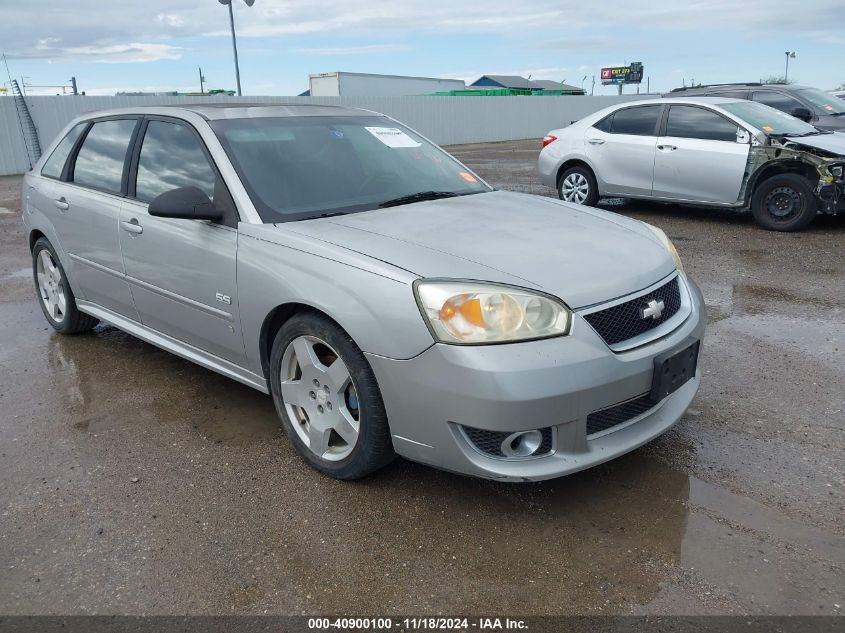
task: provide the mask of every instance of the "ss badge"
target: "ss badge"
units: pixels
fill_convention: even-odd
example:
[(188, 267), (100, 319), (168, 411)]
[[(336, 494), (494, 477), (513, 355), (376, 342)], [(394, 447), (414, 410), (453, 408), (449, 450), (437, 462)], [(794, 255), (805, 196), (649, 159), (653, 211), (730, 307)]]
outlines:
[(215, 294), (216, 300), (227, 305), (231, 305), (231, 297), (222, 293), (217, 293)]

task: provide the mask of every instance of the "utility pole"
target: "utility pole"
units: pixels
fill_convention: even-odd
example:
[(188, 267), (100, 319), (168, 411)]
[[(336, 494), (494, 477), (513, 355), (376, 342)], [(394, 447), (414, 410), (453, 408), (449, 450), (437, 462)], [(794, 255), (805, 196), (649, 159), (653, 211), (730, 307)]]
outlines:
[(786, 51), (785, 54), (786, 58), (786, 62), (784, 80), (785, 83), (788, 83), (788, 74), (789, 60), (790, 58), (795, 59), (797, 55), (796, 51)]
[[(230, 23), (236, 76), (237, 92), (238, 96), (242, 96), (239, 68), (238, 55), (236, 40), (233, 10), (233, 0), (217, 0), (222, 4), (227, 5), (230, 19)], [(251, 8), (256, 0), (244, 0), (244, 3)]]
[(203, 75), (201, 67), (198, 67), (199, 75), (200, 86), (200, 90), (201, 94), (204, 94), (204, 86), (205, 78)]
[(236, 77), (237, 93), (239, 97), (242, 96), (241, 82), (240, 80), (238, 56), (234, 23), (232, 2), (228, 2), (228, 9), (229, 13), (233, 48)]
[(78, 95), (78, 91), (76, 77), (74, 76), (70, 78), (71, 86), (73, 95)]
[(594, 95), (595, 79), (595, 75), (593, 75), (592, 78), (591, 93), (590, 93), (592, 97)]

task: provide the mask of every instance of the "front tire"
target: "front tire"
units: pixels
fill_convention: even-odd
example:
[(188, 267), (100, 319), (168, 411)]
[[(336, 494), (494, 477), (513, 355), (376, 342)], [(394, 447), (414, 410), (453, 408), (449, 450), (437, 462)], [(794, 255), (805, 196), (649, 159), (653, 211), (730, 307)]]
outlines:
[(599, 197), (597, 183), (594, 175), (589, 168), (582, 166), (576, 166), (568, 169), (560, 176), (558, 183), (558, 194), (560, 199), (569, 202), (576, 204), (590, 206), (594, 206), (598, 203)]
[(753, 195), (751, 208), (753, 217), (759, 225), (768, 230), (779, 231), (797, 231), (807, 226), (817, 215), (818, 203), (808, 181), (804, 177), (794, 174), (780, 174), (767, 179), (756, 188)]
[(348, 334), (327, 317), (312, 313), (302, 313), (294, 316), (281, 327), (273, 343), (270, 361), (270, 387), (276, 408), (284, 429), (300, 456), (315, 469), (338, 479), (348, 480), (361, 478), (384, 466), (395, 457), (384, 406), (375, 377), (364, 355)]
[(32, 254), (33, 277), (40, 307), (50, 325), (58, 332), (64, 334), (75, 334), (91, 330), (99, 323), (98, 319), (78, 311), (73, 292), (67, 280), (67, 276), (55, 251), (49, 241), (42, 236), (34, 244)]

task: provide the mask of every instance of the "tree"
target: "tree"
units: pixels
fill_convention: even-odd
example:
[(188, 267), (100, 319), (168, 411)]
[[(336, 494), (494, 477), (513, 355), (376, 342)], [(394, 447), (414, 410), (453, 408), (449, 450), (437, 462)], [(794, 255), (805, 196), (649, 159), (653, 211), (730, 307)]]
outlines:
[(761, 78), (760, 83), (763, 84), (793, 84), (795, 79), (787, 79), (783, 76), (777, 76), (774, 75), (763, 78)]

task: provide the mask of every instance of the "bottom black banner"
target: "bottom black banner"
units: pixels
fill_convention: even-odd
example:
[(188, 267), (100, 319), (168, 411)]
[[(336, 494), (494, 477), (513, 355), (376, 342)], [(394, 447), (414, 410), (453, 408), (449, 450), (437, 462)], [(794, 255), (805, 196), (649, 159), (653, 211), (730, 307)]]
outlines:
[(0, 616), (0, 633), (266, 633), (308, 633), (318, 631), (346, 631), (410, 633), (420, 631), (451, 631), (455, 632), (500, 631), (547, 633), (625, 633), (631, 632), (688, 633), (842, 633), (845, 629), (845, 618), (836, 616), (564, 616), (550, 617), (490, 616), (66, 616)]

